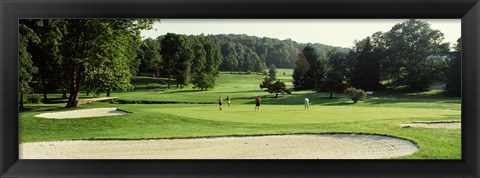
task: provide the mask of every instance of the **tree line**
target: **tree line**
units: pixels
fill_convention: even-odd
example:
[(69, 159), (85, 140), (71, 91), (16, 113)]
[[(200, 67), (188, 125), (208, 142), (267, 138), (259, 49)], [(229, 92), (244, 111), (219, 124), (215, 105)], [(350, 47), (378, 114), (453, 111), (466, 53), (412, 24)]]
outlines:
[(402, 23), (396, 24), (388, 32), (377, 32), (372, 35), (354, 43), (351, 51), (347, 53), (342, 53), (336, 50), (329, 51), (325, 57), (321, 57), (312, 46), (305, 46), (296, 58), (293, 76), (295, 89), (313, 89), (319, 91), (327, 91), (331, 93), (336, 92), (341, 92), (349, 86), (369, 91), (383, 90), (385, 87), (402, 88), (409, 91), (422, 91), (428, 89), (433, 82), (446, 83), (447, 94), (460, 95), (461, 85), (461, 39), (459, 39), (453, 51), (449, 49), (449, 43), (445, 43), (443, 34), (438, 30), (431, 29), (429, 23), (419, 20), (410, 19)]
[[(222, 60), (218, 70), (223, 71), (254, 72), (260, 73), (266, 70), (267, 66), (274, 65), (281, 68), (294, 68), (296, 57), (302, 48), (308, 45), (312, 46), (319, 55), (323, 57), (327, 54), (327, 51), (335, 49), (342, 53), (347, 53), (351, 49), (346, 48), (334, 47), (318, 43), (308, 44), (298, 43), (289, 39), (285, 40), (274, 39), (274, 38), (250, 36), (243, 34), (222, 34), (218, 35), (194, 35), (184, 36), (187, 38), (196, 38), (200, 36), (203, 38), (207, 38), (217, 44), (220, 48)], [(154, 39), (147, 39), (144, 41), (150, 45), (142, 47), (145, 53), (150, 53), (154, 50), (161, 51), (161, 47), (157, 48), (153, 47), (146, 47), (154, 45), (156, 39), (157, 43), (159, 43), (164, 39), (166, 35), (162, 35)], [(158, 72), (149, 67), (155, 59), (148, 56), (141, 59), (140, 72)]]
[(224, 55), (225, 59), (220, 69), (226, 71), (240, 71), (247, 72), (245, 71), (259, 72), (264, 71), (269, 66), (274, 65), (280, 68), (294, 68), (296, 57), (302, 48), (308, 45), (312, 46), (320, 56), (325, 56), (327, 51), (335, 49), (346, 54), (350, 49), (330, 46), (318, 43), (310, 44), (299, 43), (292, 40), (291, 39), (281, 40), (273, 38), (250, 36), (243, 34), (223, 34), (219, 35), (211, 35), (209, 36), (222, 46), (222, 54)]
[(68, 95), (67, 107), (77, 107), (80, 89), (87, 90), (87, 93), (102, 90), (109, 93), (114, 90), (128, 90), (133, 88), (130, 82), (131, 77), (137, 74), (140, 61), (136, 58), (138, 49), (142, 41), (139, 30), (151, 28), (154, 20), (110, 19), (23, 19), (19, 20), (19, 82), (20, 104), (23, 108), (23, 93), (35, 93), (34, 89), (41, 89), (46, 100), (48, 92), (62, 92), (65, 99)]

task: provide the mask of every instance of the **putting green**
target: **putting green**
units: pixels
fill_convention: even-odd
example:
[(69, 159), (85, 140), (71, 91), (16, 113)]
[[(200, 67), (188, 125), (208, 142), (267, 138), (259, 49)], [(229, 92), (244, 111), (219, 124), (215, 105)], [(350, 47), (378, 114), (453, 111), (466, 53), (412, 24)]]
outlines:
[(233, 105), (230, 107), (224, 106), (222, 111), (219, 112), (218, 105), (193, 105), (188, 106), (184, 105), (156, 105), (159, 107), (146, 106), (148, 107), (139, 107), (137, 112), (158, 113), (163, 113), (200, 119), (237, 122), (254, 123), (283, 124), (315, 123), (338, 122), (366, 121), (371, 120), (415, 118), (433, 118), (438, 119), (456, 117), (460, 118), (460, 112), (453, 110), (421, 109), (411, 108), (396, 108), (341, 106), (310, 106), (310, 110), (304, 110), (304, 105), (263, 105), (258, 113), (254, 111), (254, 105)]

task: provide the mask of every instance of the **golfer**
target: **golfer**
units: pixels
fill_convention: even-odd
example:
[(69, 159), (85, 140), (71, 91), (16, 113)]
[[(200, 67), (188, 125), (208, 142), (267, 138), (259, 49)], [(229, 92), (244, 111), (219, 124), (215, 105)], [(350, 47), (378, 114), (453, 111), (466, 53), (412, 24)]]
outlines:
[(221, 96), (218, 98), (219, 110), (220, 110), (224, 109), (222, 107), (223, 100)]
[(258, 111), (261, 103), (261, 100), (259, 96), (257, 96), (255, 100), (256, 106), (255, 107), (255, 111)]
[(307, 97), (304, 99), (305, 109), (306, 110), (310, 109), (309, 108), (309, 99)]
[(229, 108), (231, 101), (231, 99), (228, 95), (226, 99), (227, 101), (228, 106)]

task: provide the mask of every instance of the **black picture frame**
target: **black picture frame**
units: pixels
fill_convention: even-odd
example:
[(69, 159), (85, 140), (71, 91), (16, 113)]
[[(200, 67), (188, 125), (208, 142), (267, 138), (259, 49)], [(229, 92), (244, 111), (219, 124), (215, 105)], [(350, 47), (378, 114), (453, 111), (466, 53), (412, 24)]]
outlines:
[[(479, 140), (480, 63), (480, 4), (478, 0), (297, 0), (145, 0), (27, 0), (0, 0), (1, 31), (0, 42), (1, 50), (0, 75), (0, 177), (148, 177), (354, 177), (480, 177)], [(286, 18), (290, 19), (301, 18), (347, 18), (352, 19), (377, 18), (462, 18), (462, 63), (462, 160), (18, 160), (18, 109), (16, 104), (18, 99), (18, 18)]]

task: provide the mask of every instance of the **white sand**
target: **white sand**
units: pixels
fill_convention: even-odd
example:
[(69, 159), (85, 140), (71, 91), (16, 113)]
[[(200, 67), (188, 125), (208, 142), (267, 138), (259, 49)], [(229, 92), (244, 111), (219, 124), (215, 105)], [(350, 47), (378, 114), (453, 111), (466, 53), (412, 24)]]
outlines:
[(117, 110), (117, 108), (95, 108), (93, 109), (86, 109), (69, 111), (61, 112), (56, 112), (44, 113), (36, 115), (35, 117), (47, 118), (52, 119), (73, 119), (77, 118), (94, 117), (108, 116), (119, 115), (127, 114), (128, 113), (120, 110)]
[(461, 127), (461, 123), (459, 122), (426, 122), (424, 123), (411, 123), (401, 124), (401, 126), (406, 127), (416, 127), (433, 128), (439, 128), (456, 129), (460, 129)]
[(127, 141), (123, 140), (97, 141), (61, 141), (25, 143), (20, 145), (20, 159), (380, 159), (412, 154), (418, 150), (415, 144), (406, 140), (384, 136), (370, 135), (342, 134), (321, 134), (317, 135), (285, 135), (263, 136), (235, 137), (202, 138), (194, 139), (166, 139), (144, 140), (133, 140)]

